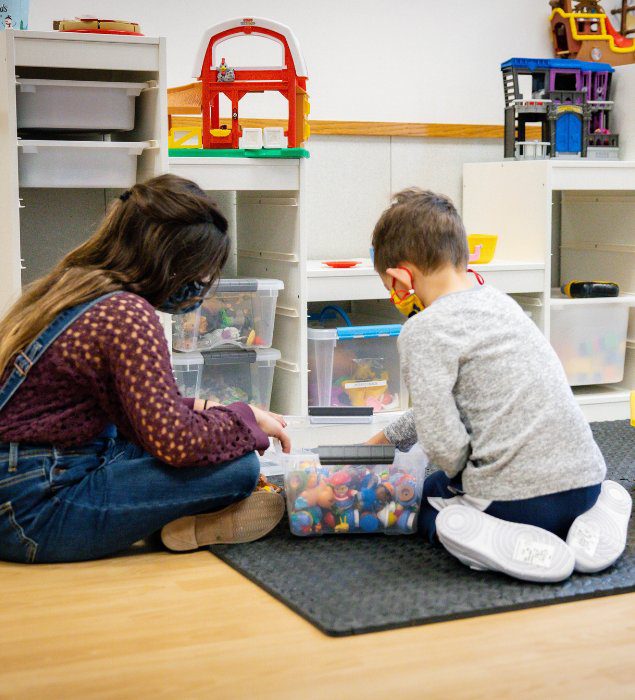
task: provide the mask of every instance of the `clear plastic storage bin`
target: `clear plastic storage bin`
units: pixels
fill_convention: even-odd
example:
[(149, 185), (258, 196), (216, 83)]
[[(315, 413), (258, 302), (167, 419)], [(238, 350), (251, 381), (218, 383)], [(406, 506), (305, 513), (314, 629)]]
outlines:
[(198, 398), (215, 401), (224, 405), (239, 401), (251, 403), (268, 411), (270, 405), (275, 365), (281, 356), (279, 351), (271, 348), (259, 349), (241, 350), (226, 349), (203, 353), (204, 364)]
[(225, 405), (239, 401), (251, 403), (268, 411), (270, 405), (275, 365), (281, 356), (279, 351), (271, 348), (265, 349), (258, 348), (250, 350), (232, 349), (223, 349), (205, 353), (196, 352), (184, 353), (175, 352), (172, 359), (174, 375), (181, 394), (186, 397), (213, 401)]
[(563, 365), (570, 385), (574, 386), (620, 382), (623, 378), (625, 357), (629, 307), (635, 300), (628, 297), (585, 299), (570, 299), (558, 292), (552, 292), (551, 307), (551, 342)]
[(285, 492), (291, 532), (299, 536), (356, 533), (412, 534), (416, 532), (427, 460), (422, 450), (417, 447), (407, 453), (395, 452), (392, 446), (319, 447), (317, 453), (283, 455), (282, 460), (285, 473)]
[[(611, 297), (588, 299), (570, 299), (554, 288), (550, 302), (551, 318), (550, 341), (563, 366), (569, 383), (572, 386), (613, 383), (623, 380), (629, 307), (635, 301), (634, 297)], [(535, 299), (518, 297), (517, 302), (536, 321), (540, 304)]]
[(19, 78), (16, 85), (17, 129), (59, 130), (76, 131), (127, 131), (134, 129), (135, 115), (135, 98), (148, 87), (148, 83), (30, 79)]
[(135, 184), (137, 177), (137, 157), (146, 149), (154, 146), (154, 142), (75, 141), (71, 140), (22, 140), (18, 141), (19, 183), (20, 187), (65, 188), (119, 188), (130, 187)]
[(172, 359), (173, 371), (177, 386), (184, 397), (193, 398), (199, 397), (204, 361), (202, 354), (197, 352), (190, 353), (173, 353)]
[(212, 290), (202, 306), (192, 313), (173, 316), (173, 349), (184, 351), (209, 350), (222, 345), (231, 344), (247, 348), (256, 347), (269, 348), (272, 342), (277, 298), (279, 292), (284, 286), (282, 281), (269, 279), (222, 279)]
[(309, 406), (371, 406), (376, 412), (407, 409), (407, 398), (401, 375), (397, 341), (401, 328), (400, 324), (365, 326), (347, 326), (335, 328), (309, 327), (308, 332)]

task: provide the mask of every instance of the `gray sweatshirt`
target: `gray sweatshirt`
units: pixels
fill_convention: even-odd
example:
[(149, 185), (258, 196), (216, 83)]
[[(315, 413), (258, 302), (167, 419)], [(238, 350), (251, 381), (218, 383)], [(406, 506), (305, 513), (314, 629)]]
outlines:
[(404, 325), (398, 341), (402, 370), (411, 395), (412, 409), (386, 428), (385, 435), (394, 444), (404, 449), (419, 441), (433, 463), (451, 477), (461, 472), (465, 494), (489, 500), (518, 500), (593, 485), (603, 481), (606, 471), (605, 462), (570, 388), (560, 362), (546, 339), (513, 299), (491, 287), (485, 286), (442, 296)]

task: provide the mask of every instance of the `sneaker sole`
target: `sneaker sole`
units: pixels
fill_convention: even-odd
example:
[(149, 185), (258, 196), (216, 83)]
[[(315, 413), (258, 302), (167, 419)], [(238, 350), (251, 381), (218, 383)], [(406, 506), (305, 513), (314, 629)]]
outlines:
[(167, 524), (161, 530), (161, 538), (165, 546), (172, 551), (189, 551), (213, 544), (233, 544), (249, 542), (259, 539), (269, 533), (280, 521), (284, 515), (285, 503), (282, 494), (260, 491), (252, 494), (246, 499), (214, 513), (184, 517)]
[(551, 532), (532, 526), (504, 521), (465, 505), (453, 505), (442, 510), (436, 518), (437, 535), (444, 547), (453, 555), (472, 568), (482, 568), (503, 573), (522, 580), (547, 583), (565, 580), (573, 572), (575, 561), (573, 553), (566, 543)]
[(627, 533), (632, 507), (632, 498), (626, 489), (615, 481), (604, 481), (601, 486), (601, 491), (597, 501), (591, 509), (576, 518), (568, 532), (567, 543), (573, 551), (576, 559), (575, 569), (582, 573), (594, 573), (608, 568), (620, 557), (626, 546)]

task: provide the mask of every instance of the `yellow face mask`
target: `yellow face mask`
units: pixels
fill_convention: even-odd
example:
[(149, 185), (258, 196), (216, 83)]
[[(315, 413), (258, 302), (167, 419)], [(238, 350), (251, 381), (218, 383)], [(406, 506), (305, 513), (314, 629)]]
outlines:
[(410, 284), (411, 288), (407, 290), (399, 290), (395, 289), (396, 278), (392, 277), (392, 286), (390, 292), (390, 299), (399, 312), (408, 317), (413, 316), (423, 310), (425, 307), (412, 288), (413, 282), (412, 275), (407, 268), (400, 267), (396, 269), (406, 270), (410, 278)]

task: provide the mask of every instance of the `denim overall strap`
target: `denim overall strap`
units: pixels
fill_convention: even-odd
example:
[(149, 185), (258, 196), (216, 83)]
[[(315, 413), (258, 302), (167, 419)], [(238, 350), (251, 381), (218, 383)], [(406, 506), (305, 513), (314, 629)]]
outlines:
[(49, 326), (45, 328), (39, 336), (29, 344), (26, 349), (17, 355), (13, 364), (13, 369), (5, 382), (0, 388), (0, 411), (5, 407), (25, 379), (30, 370), (48, 348), (82, 313), (102, 300), (122, 292), (116, 291), (95, 298), (82, 304), (63, 310), (53, 321)]

